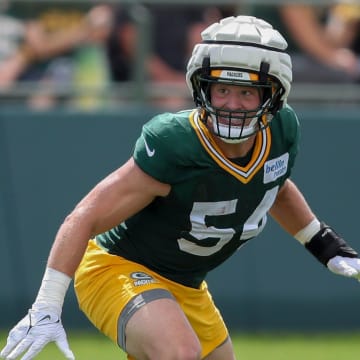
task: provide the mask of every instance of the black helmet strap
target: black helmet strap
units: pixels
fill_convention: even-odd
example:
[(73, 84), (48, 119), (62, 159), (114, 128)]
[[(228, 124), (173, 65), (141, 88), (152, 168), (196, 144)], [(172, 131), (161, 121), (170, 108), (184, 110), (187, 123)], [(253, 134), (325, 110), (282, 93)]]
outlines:
[(268, 62), (262, 61), (260, 65), (259, 77), (259, 81), (262, 83), (265, 83), (267, 80), (269, 72), (270, 66), (270, 64)]

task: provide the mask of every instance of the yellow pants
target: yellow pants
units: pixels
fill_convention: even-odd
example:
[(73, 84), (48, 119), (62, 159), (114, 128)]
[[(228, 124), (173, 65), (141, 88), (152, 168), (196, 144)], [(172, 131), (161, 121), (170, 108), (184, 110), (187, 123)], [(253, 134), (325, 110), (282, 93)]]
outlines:
[(202, 357), (206, 356), (225, 341), (228, 336), (228, 332), (221, 316), (208, 291), (206, 282), (203, 282), (199, 289), (187, 287), (169, 280), (143, 266), (125, 259), (121, 257), (109, 254), (97, 245), (94, 240), (90, 240), (85, 254), (75, 275), (75, 289), (80, 308), (97, 328), (125, 350), (124, 337), (126, 322), (131, 316), (126, 314), (127, 305), (141, 293), (148, 302), (157, 298), (172, 297), (178, 302), (196, 333), (202, 345)]

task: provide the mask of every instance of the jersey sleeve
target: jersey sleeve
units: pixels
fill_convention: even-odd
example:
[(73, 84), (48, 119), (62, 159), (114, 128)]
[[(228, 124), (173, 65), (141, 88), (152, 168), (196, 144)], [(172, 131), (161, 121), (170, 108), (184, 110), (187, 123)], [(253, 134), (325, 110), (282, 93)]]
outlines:
[(299, 150), (300, 134), (300, 126), (297, 115), (293, 109), (288, 105), (280, 112), (281, 121), (280, 121), (284, 138), (287, 144), (289, 156), (288, 173), (288, 177), (290, 177)]
[(172, 114), (167, 113), (156, 116), (143, 126), (141, 134), (136, 142), (133, 154), (134, 159), (138, 166), (145, 172), (156, 179), (162, 182), (172, 184), (177, 182), (181, 176), (179, 165), (181, 161), (182, 154), (180, 138), (184, 138), (181, 135), (181, 128), (179, 129), (177, 122), (172, 118)]

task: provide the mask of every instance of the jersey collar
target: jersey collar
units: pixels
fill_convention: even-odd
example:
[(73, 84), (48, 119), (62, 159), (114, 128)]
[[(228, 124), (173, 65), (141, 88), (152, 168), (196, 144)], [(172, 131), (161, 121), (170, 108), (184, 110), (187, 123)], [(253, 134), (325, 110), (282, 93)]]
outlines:
[(189, 116), (189, 120), (197, 135), (203, 147), (217, 164), (223, 169), (235, 177), (244, 184), (248, 183), (263, 166), (269, 154), (271, 146), (271, 132), (269, 127), (267, 127), (256, 134), (255, 145), (252, 156), (249, 162), (246, 166), (241, 166), (236, 164), (227, 158), (223, 153), (214, 140), (213, 136), (204, 123), (201, 121), (198, 110), (194, 110)]

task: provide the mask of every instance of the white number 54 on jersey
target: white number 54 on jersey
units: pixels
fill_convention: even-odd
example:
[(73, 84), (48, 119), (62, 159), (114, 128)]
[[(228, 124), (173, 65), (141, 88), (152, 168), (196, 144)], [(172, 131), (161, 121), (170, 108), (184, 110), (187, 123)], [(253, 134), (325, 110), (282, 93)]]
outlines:
[[(195, 202), (192, 210), (190, 214), (190, 219), (192, 226), (190, 233), (198, 242), (196, 242), (182, 238), (178, 239), (179, 248), (183, 251), (198, 256), (208, 256), (220, 251), (233, 237), (236, 231), (232, 228), (217, 228), (213, 226), (206, 226), (205, 219), (206, 216), (224, 216), (235, 213), (238, 201), (238, 199), (215, 202)], [(275, 187), (265, 193), (264, 197), (244, 224), (240, 240), (246, 240), (258, 235), (264, 228), (266, 221), (266, 215), (275, 200), (279, 187)], [(209, 238), (219, 238), (214, 246), (202, 246), (198, 243)]]

